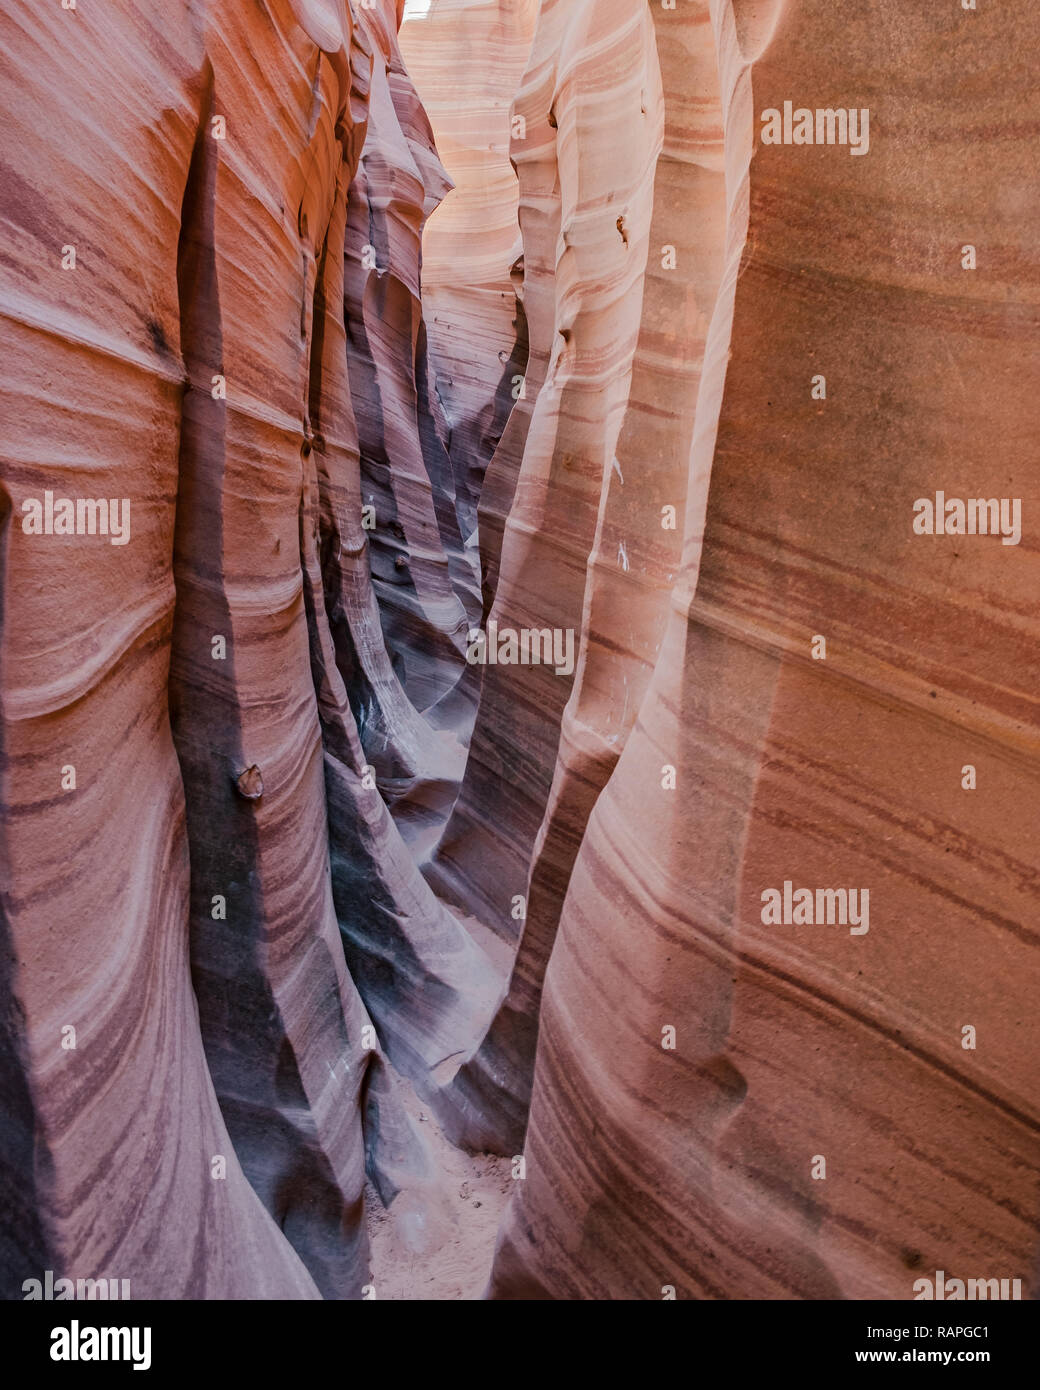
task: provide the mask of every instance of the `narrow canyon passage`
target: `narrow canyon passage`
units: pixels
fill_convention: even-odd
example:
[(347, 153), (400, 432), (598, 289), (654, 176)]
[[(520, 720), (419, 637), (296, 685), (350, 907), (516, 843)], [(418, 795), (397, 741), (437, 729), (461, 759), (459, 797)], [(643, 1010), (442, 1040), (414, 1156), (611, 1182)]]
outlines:
[(9, 127), (0, 166), (0, 803), (0, 1298), (44, 1277), (129, 1280), (134, 1299), (909, 1299), (922, 1276), (1018, 1278), (1035, 1297), (1038, 1241), (1038, 704), (1035, 420), (1040, 197), (1034, 173), (1036, 6), (839, 6), (828, 0), (187, 0), (39, 6), (11, 0), (0, 9), (0, 97)]

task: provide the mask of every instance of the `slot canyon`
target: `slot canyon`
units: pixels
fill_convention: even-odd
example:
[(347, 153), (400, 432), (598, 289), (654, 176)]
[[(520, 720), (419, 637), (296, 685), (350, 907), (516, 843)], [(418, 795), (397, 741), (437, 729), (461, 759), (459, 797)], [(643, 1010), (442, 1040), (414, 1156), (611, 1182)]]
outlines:
[(0, 806), (0, 1298), (21, 1301), (31, 1279), (119, 1279), (146, 1300), (902, 1300), (923, 1277), (1013, 1279), (1038, 1293), (1040, 1135), (1040, 594), (1038, 5), (808, 0), (4, 0), (0, 8)]

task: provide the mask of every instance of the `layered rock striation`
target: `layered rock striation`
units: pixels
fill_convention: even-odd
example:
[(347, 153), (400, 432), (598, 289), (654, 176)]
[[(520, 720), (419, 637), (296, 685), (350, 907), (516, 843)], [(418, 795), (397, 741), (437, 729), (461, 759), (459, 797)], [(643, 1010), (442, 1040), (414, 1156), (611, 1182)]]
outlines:
[[(362, 514), (365, 382), (346, 344), (382, 291), (417, 343), (420, 216), (446, 187), (421, 110), (395, 51), (396, 8), (244, 3), (174, 8), (161, 26), (133, 4), (36, 16), (18, 5), (3, 20), (11, 142), (3, 287), (5, 435), (4, 685), (5, 929), (8, 963), (5, 1170), (24, 1217), (3, 1270), (15, 1287), (44, 1268), (128, 1278), (136, 1297), (356, 1296), (368, 1276), (361, 1207), (366, 1164), (385, 1198), (428, 1177), (427, 1157), (385, 1084), (384, 1048), (420, 1075), (479, 1027), (498, 987), (482, 954), (421, 879), (387, 803), (424, 781), (450, 785), (452, 758), (404, 689), (385, 640)], [(46, 496), (122, 500), (127, 543), (95, 534), (29, 534), (18, 523), (27, 502)], [(424, 631), (440, 631), (462, 673), (463, 603), (435, 530)], [(379, 392), (413, 414), (404, 434), (417, 441), (415, 367), (400, 375), (393, 345), (372, 370)], [(350, 231), (351, 194), (373, 202), (385, 262), (361, 273)], [(402, 510), (434, 527), (433, 484), (401, 469)], [(380, 169), (403, 179), (400, 244), (388, 238), (393, 208), (371, 185)]]
[[(1036, 327), (1037, 199), (1030, 166), (1036, 17), (1028, 6), (846, 9), (811, 0), (263, 0), (41, 9), (13, 0), (0, 20), (5, 140), (0, 259), (0, 852), (0, 1290), (11, 1299), (43, 1274), (129, 1279), (134, 1298), (354, 1298), (382, 1278), (365, 1238), (365, 1184), (428, 1262), (456, 1161), (427, 1140), (429, 1114), (461, 1149), (508, 1156), (512, 1195), (487, 1266), (491, 1298), (911, 1298), (922, 1272), (1029, 1280), (1036, 1259), (1036, 738), (1031, 349)], [(970, 498), (995, 499), (997, 535), (935, 525)]]
[[(1036, 1035), (1027, 1001), (1035, 987), (1036, 736), (1033, 659), (1023, 646), (1036, 552), (997, 535), (931, 536), (915, 530), (916, 501), (930, 496), (1018, 498), (1023, 518), (1036, 505), (1019, 380), (1035, 309), (1036, 236), (1019, 113), (1030, 103), (1024, 54), (1036, 37), (1031, 11), (854, 16), (813, 0), (761, 6), (714, 0), (710, 8), (725, 123), (726, 259), (706, 342), (689, 467), (683, 551), (656, 664), (629, 740), (593, 812), (573, 866), (541, 1005), (537, 1067), (525, 1147), (527, 1167), (501, 1234), (492, 1287), (497, 1297), (911, 1298), (922, 1273), (1030, 1277), (1036, 1254)], [(870, 109), (869, 158), (838, 146), (761, 145), (761, 113), (793, 105)], [(870, 893), (867, 925), (773, 923), (761, 904), (787, 882)], [(971, 68), (973, 100), (951, 120), (950, 98)], [(658, 17), (659, 52), (676, 33), (679, 12)]]

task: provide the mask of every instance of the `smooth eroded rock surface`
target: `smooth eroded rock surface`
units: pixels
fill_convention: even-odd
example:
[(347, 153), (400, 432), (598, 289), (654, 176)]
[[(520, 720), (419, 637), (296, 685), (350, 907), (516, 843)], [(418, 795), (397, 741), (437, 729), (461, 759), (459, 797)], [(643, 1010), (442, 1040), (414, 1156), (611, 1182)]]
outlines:
[[(819, 0), (186, 0), (43, 6), (12, 0), (0, 20), (0, 847), (0, 1295), (46, 1276), (127, 1280), (136, 1299), (488, 1298), (911, 1299), (921, 1276), (1036, 1281), (1038, 1204), (1036, 516), (1037, 284), (1035, 6), (842, 6)], [(974, 497), (1004, 534), (925, 533), (918, 520), (940, 493), (939, 518)]]

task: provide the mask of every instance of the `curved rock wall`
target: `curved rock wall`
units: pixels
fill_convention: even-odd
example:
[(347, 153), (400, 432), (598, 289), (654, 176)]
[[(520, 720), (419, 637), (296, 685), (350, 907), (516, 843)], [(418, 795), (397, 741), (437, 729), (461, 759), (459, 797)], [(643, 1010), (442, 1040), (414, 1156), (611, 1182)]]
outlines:
[[(1035, 1268), (1037, 1200), (1035, 560), (1031, 414), (1040, 212), (1032, 167), (1034, 8), (850, 7), (802, 0), (239, 0), (42, 8), (12, 0), (1, 17), (0, 476), (0, 1293), (44, 1274), (128, 1279), (135, 1298), (350, 1298), (383, 1279), (364, 1234), (365, 1178), (425, 1270), (464, 1170), (432, 1122), (464, 1150), (489, 1150), (485, 1194), (513, 1167), (487, 1293), (494, 1298), (909, 1298), (921, 1273), (1024, 1278)], [(762, 142), (762, 113), (787, 103), (870, 111), (870, 150)], [(1022, 537), (917, 534), (914, 501), (938, 494), (1019, 499)], [(858, 891), (857, 927), (770, 921), (762, 901), (791, 883)], [(548, 632), (561, 657), (529, 664), (476, 660), (495, 632)], [(460, 1287), (479, 1284), (454, 1247), (441, 1257)]]
[[(434, 5), (419, 4), (411, 20), (406, 6), (401, 33), (402, 54), (436, 132), (437, 149), (456, 190), (433, 212), (423, 239), (422, 302), (435, 369), (430, 387), (443, 413), (462, 535), (476, 549), (477, 508), (482, 499), (484, 474), (517, 398), (526, 365), (526, 335), (516, 288), (522, 283), (521, 244), (517, 219), (518, 185), (510, 160), (512, 131), (511, 108), (532, 41), (538, 0), (437, 0)], [(480, 554), (485, 554), (487, 522), (481, 521)]]
[[(500, 1241), (492, 1289), (498, 1297), (698, 1297), (910, 1297), (922, 1271), (1030, 1275), (1037, 1247), (1035, 949), (1036, 784), (1033, 656), (1021, 646), (1036, 551), (990, 538), (914, 536), (913, 501), (936, 492), (1020, 497), (1024, 517), (1036, 506), (1020, 392), (1038, 248), (1015, 113), (1029, 100), (1025, 54), (1036, 39), (1032, 12), (890, 14), (904, 41), (897, 53), (877, 15), (850, 16), (819, 0), (755, 6), (712, 0), (727, 142), (728, 255), (707, 345), (690, 466), (683, 562), (661, 651), (637, 724), (593, 813), (573, 871), (544, 994), (526, 1162)], [(873, 133), (867, 160), (833, 148), (757, 147), (758, 113), (812, 93), (820, 106), (869, 106)], [(867, 887), (870, 928), (762, 925), (762, 891), (789, 882)], [(969, 126), (951, 133), (948, 96), (982, 54), (987, 77)], [(979, 241), (985, 274), (962, 270), (963, 243)], [(826, 376), (826, 400), (811, 397), (814, 375)], [(977, 768), (977, 789), (963, 788), (966, 765)]]
[[(219, 38), (199, 8), (175, 7), (160, 22), (126, 4), (78, 13), (10, 6), (3, 19), (5, 107), (14, 130), (4, 181), (13, 194), (3, 270), (5, 503), (3, 695), (6, 828), (4, 912), (13, 1001), (6, 1009), (23, 1067), (21, 1121), (34, 1127), (33, 1193), (42, 1228), (3, 1267), (11, 1287), (44, 1270), (128, 1278), (137, 1297), (315, 1296), (315, 1285), (286, 1235), (314, 1191), (339, 1182), (332, 1222), (356, 1199), (363, 1167), (357, 1117), (322, 1124), (323, 1084), (300, 1096), (328, 1060), (347, 1068), (348, 1049), (335, 1030), (305, 1031), (315, 996), (330, 997), (346, 1034), (348, 1001), (317, 876), (323, 863), (303, 834), (289, 833), (272, 866), (263, 849), (285, 832), (284, 807), (293, 788), (307, 829), (321, 775), (316, 721), (298, 718), (300, 656), (306, 653), (298, 557), (301, 408), (307, 358), (300, 314), (307, 261), (287, 195), (312, 137), (312, 112), (329, 136), (341, 103), (330, 66), (284, 5), (262, 38), (283, 79), (275, 124), (250, 105), (251, 83), (232, 63), (234, 30), (248, 6), (231, 6)], [(94, 535), (28, 535), (18, 523), (25, 500), (54, 496), (128, 499), (129, 543)], [(228, 1135), (246, 1129), (250, 1104), (272, 1117), (290, 1093), (300, 1121), (286, 1126), (282, 1185)], [(304, 959), (288, 972), (288, 952), (301, 944), (287, 917), (288, 895), (299, 891), (320, 915)], [(175, 747), (179, 685), (196, 663), (194, 747)], [(263, 811), (236, 799), (234, 779), (255, 761), (265, 776)], [(334, 1279), (320, 1233), (307, 1228), (299, 1243), (316, 1279)], [(231, 945), (249, 964), (232, 992), (220, 985), (220, 957)], [(209, 116), (219, 111), (230, 124), (231, 165), (214, 153)], [(283, 667), (277, 706), (256, 703), (255, 684)], [(194, 978), (189, 974), (189, 882), (195, 891)], [(249, 1053), (253, 1096), (243, 1095), (237, 1066)], [(256, 1027), (259, 998), (276, 1016), (265, 1036)], [(225, 375), (228, 400), (213, 401), (209, 380)], [(211, 637), (226, 638), (229, 661), (213, 660)], [(263, 892), (269, 915), (262, 933), (252, 910)], [(250, 620), (273, 609), (278, 618), (258, 635)], [(105, 91), (107, 127), (98, 128), (97, 83)], [(182, 275), (195, 256), (197, 296)]]
[[(595, 539), (601, 496), (622, 423), (637, 341), (647, 257), (654, 165), (661, 140), (662, 100), (652, 27), (646, 8), (604, 0), (594, 4), (542, 4), (526, 76), (513, 109), (524, 121), (523, 159), (518, 158), (530, 348), (527, 394), (536, 394), (503, 541), (500, 577), (488, 620), (501, 630), (550, 629), (569, 634), (573, 652), (581, 630), (587, 560)], [(453, 900), (465, 904), (503, 937), (515, 939), (519, 921), (516, 898), (526, 898), (530, 859), (552, 781), (562, 711), (573, 685), (574, 663), (486, 666), (465, 778), (430, 874), (431, 882)]]
[[(526, 1125), (542, 983), (571, 872), (590, 812), (628, 738), (658, 654), (670, 595), (680, 560), (694, 407), (705, 338), (719, 280), (724, 236), (721, 111), (718, 104), (714, 46), (704, 4), (667, 19), (657, 10), (660, 80), (652, 46), (628, 42), (624, 75), (639, 103), (615, 96), (603, 115), (576, 124), (577, 158), (561, 161), (564, 178), (614, 180), (615, 166), (603, 164), (602, 152), (624, 143), (635, 119), (648, 124), (649, 104), (656, 101), (657, 123), (646, 134), (661, 149), (652, 183), (615, 218), (609, 245), (622, 267), (633, 253), (641, 283), (642, 301), (619, 305), (606, 298), (598, 268), (610, 263), (600, 244), (589, 245), (584, 293), (610, 323), (624, 310), (638, 323), (630, 376), (626, 360), (590, 359), (585, 383), (569, 380), (599, 398), (615, 390), (620, 406), (590, 440), (588, 454), (601, 460), (595, 528), (583, 581), (577, 669), (560, 725), (555, 767), (531, 855), (525, 893), (526, 913), (508, 995), (480, 1052), (459, 1074), (444, 1112), (450, 1129), (472, 1146), (519, 1150)], [(585, 32), (595, 56), (576, 64), (583, 89), (594, 93), (619, 78), (616, 48), (600, 44), (608, 15), (592, 8)], [(474, 750), (502, 736), (484, 722), (504, 717), (505, 696), (497, 707), (489, 681), (474, 740)], [(662, 94), (685, 86), (701, 94), (698, 104), (666, 106)], [(603, 184), (595, 183), (585, 191), (590, 205), (602, 201)], [(519, 673), (502, 669), (500, 687), (506, 693)], [(533, 263), (545, 254), (536, 242), (524, 251)], [(550, 575), (547, 567), (530, 565), (534, 583)], [(574, 412), (588, 429), (591, 412), (579, 403)], [(565, 94), (554, 103), (560, 130), (572, 128), (559, 114)], [(522, 573), (529, 562), (513, 553), (513, 562)], [(566, 468), (562, 431), (555, 444)], [(651, 168), (652, 149), (638, 156)], [(514, 512), (509, 527), (523, 524)], [(562, 544), (571, 534), (556, 531)]]
[[(392, 673), (365, 555), (357, 384), (349, 379), (343, 297), (350, 189), (392, 148), (418, 172), (421, 207), (445, 188), (415, 94), (395, 65), (396, 6), (353, 13), (342, 3), (174, 7), (161, 27), (128, 0), (105, 11), (5, 16), (6, 100), (16, 135), (5, 177), (13, 230), (2, 274), (6, 404), (3, 693), (8, 1056), (4, 1168), (28, 1213), (3, 1272), (15, 1285), (46, 1268), (129, 1279), (136, 1297), (355, 1296), (368, 1276), (361, 1203), (366, 1164), (385, 1197), (428, 1178), (427, 1158), (387, 1089), (379, 1042), (420, 1075), (481, 1026), (497, 987), (476, 947), (424, 884), (376, 786), (392, 747), (410, 776), (438, 742)], [(99, 535), (28, 535), (18, 523), (25, 500), (55, 496), (128, 498), (130, 535), (124, 546)], [(418, 230), (408, 192), (392, 280), (407, 316), (417, 319)], [(61, 85), (60, 120), (39, 122), (55, 74), (74, 60), (78, 79)], [(442, 554), (432, 566), (465, 627)], [(370, 1013), (348, 974), (338, 926)], [(99, 109), (96, 82), (114, 98)]]

